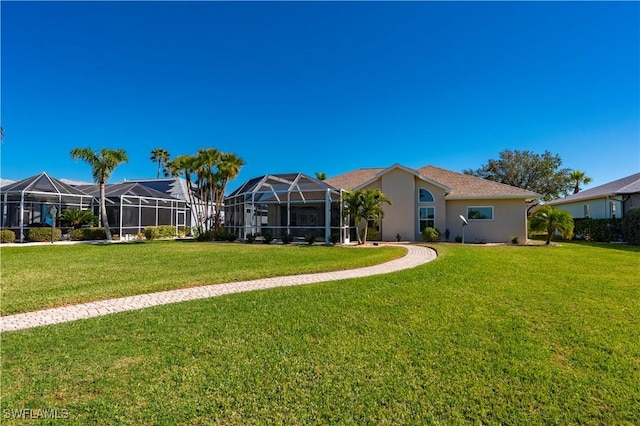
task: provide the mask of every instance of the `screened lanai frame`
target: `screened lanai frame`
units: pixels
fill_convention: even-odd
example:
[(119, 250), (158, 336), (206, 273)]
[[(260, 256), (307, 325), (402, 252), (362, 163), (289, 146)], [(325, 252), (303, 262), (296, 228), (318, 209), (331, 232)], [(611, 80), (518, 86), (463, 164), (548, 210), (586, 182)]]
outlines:
[[(183, 227), (188, 234), (187, 230), (190, 226), (190, 209), (186, 201), (170, 196), (139, 183), (133, 182), (125, 182), (117, 184), (107, 185), (105, 191), (106, 199), (107, 215), (110, 226), (116, 229), (121, 238), (128, 239), (143, 231), (145, 227), (150, 226), (168, 225), (176, 227), (176, 233)], [(99, 187), (95, 185), (80, 186), (83, 191), (95, 196), (99, 195)], [(94, 206), (94, 213), (99, 214), (99, 206), (96, 202)]]
[(225, 219), (225, 228), (243, 241), (249, 234), (260, 235), (270, 234), (276, 239), (288, 235), (294, 238), (301, 239), (308, 235), (312, 235), (326, 243), (330, 242), (332, 234), (337, 234), (341, 243), (349, 243), (349, 226), (343, 215), (342, 190), (333, 187), (319, 180), (301, 173), (291, 173), (287, 174), (270, 174), (255, 178), (248, 181), (226, 197), (224, 205)]
[(91, 209), (96, 201), (94, 197), (83, 192), (57, 179), (48, 176), (46, 172), (37, 175), (0, 188), (0, 196), (1, 210), (0, 225), (1, 229), (9, 229), (15, 232), (20, 242), (24, 242), (25, 231), (37, 226), (51, 226), (50, 209), (55, 206), (59, 214), (65, 209), (73, 209), (84, 210)]

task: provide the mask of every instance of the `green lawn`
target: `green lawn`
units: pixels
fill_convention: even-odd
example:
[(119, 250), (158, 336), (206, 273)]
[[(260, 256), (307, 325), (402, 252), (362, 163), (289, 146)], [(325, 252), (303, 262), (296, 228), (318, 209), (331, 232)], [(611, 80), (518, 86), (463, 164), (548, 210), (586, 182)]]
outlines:
[(565, 243), (555, 247), (532, 247), (437, 245), (438, 260), (414, 269), (376, 277), (252, 292), (147, 309), (53, 326), (2, 334), (2, 409), (65, 409), (74, 424), (200, 424), (214, 422), (225, 424), (499, 424), (640, 424), (640, 250), (627, 247)]
[(4, 315), (85, 302), (201, 285), (239, 281), (283, 275), (329, 271), (374, 265), (403, 256), (407, 250), (396, 247), (382, 247), (363, 250), (346, 247), (205, 243), (170, 241), (100, 245), (73, 245), (22, 247), (2, 247), (1, 252), (2, 292), (1, 311)]

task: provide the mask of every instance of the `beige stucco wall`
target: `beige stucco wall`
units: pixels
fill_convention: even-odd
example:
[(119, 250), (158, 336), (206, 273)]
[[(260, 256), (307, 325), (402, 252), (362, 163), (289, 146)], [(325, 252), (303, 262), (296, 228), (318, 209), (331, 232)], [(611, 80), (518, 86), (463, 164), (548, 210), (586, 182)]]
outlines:
[(416, 212), (414, 207), (415, 201), (413, 196), (415, 184), (413, 175), (400, 169), (395, 169), (386, 174), (381, 177), (381, 190), (392, 202), (392, 204), (383, 206), (385, 213), (381, 228), (383, 240), (391, 241), (395, 240), (397, 233), (401, 235), (403, 239), (410, 239), (412, 235), (412, 226), (415, 222)]
[(482, 199), (478, 200), (447, 200), (447, 226), (450, 231), (450, 240), (453, 241), (457, 235), (462, 236), (462, 223), (459, 216), (467, 217), (467, 207), (478, 206), (492, 206), (494, 211), (494, 220), (480, 221), (470, 220), (464, 232), (465, 242), (509, 242), (513, 236), (517, 236), (520, 243), (526, 242), (527, 231), (526, 205), (524, 200), (498, 199), (489, 200)]
[[(435, 226), (440, 230), (443, 240), (446, 229), (450, 231), (449, 241), (454, 241), (456, 235), (463, 236), (460, 215), (467, 217), (467, 207), (478, 206), (492, 206), (494, 211), (494, 220), (482, 221), (470, 221), (465, 231), (465, 242), (509, 242), (514, 235), (522, 243), (526, 241), (527, 233), (526, 205), (524, 199), (493, 199), (445, 200), (446, 194), (445, 190), (404, 170), (398, 168), (388, 172), (365, 187), (379, 189), (392, 201), (392, 205), (383, 205), (385, 215), (381, 223), (382, 241), (396, 241), (396, 234), (400, 234), (403, 240), (422, 241), (419, 229), (419, 206), (435, 207)], [(419, 203), (419, 191), (421, 187), (430, 191), (434, 198), (434, 203)]]

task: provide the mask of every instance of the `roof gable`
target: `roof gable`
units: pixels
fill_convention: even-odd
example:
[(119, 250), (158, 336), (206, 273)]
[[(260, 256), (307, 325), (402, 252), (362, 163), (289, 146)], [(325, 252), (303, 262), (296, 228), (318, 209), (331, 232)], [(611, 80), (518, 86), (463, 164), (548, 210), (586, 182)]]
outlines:
[(87, 196), (86, 193), (67, 184), (58, 179), (49, 176), (45, 171), (39, 174), (2, 187), (1, 192), (18, 193), (22, 192), (29, 193), (44, 193), (60, 195)]
[(447, 193), (451, 191), (450, 187), (442, 183), (432, 179), (427, 176), (423, 175), (417, 170), (396, 163), (391, 166), (381, 170), (377, 173), (370, 179), (354, 187), (355, 190), (365, 187), (374, 181), (391, 172), (395, 170), (401, 170), (414, 176), (421, 180), (425, 181), (433, 185), (442, 189)]

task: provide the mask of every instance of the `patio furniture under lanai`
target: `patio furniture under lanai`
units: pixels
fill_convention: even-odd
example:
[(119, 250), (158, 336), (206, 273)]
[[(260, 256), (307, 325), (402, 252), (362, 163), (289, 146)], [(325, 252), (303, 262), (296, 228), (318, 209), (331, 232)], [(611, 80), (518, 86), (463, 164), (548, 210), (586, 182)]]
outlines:
[(225, 199), (225, 227), (243, 240), (250, 234), (259, 235), (269, 234), (277, 239), (287, 235), (296, 238), (302, 238), (308, 235), (312, 235), (327, 242), (331, 241), (331, 235), (335, 234), (340, 242), (349, 242), (348, 222), (343, 218), (342, 191), (312, 177), (299, 173), (265, 175), (249, 180), (238, 188)]

